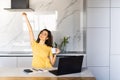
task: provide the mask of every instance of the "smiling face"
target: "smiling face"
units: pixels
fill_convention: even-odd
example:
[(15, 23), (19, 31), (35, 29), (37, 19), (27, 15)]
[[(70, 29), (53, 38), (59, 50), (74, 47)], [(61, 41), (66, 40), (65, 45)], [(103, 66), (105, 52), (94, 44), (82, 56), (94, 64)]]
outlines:
[(39, 34), (37, 39), (36, 42), (39, 43), (40, 41), (44, 41), (46, 45), (52, 47), (53, 42), (53, 38), (51, 33), (52, 32), (46, 29), (43, 29)]
[(44, 31), (41, 32), (39, 36), (40, 40), (45, 41), (48, 39), (48, 32), (44, 30)]

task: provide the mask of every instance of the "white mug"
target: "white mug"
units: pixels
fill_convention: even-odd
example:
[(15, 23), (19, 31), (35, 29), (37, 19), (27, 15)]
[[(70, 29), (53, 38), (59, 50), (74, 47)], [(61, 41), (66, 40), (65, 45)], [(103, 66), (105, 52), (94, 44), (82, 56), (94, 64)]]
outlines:
[(56, 52), (56, 48), (52, 48), (52, 53), (55, 54)]

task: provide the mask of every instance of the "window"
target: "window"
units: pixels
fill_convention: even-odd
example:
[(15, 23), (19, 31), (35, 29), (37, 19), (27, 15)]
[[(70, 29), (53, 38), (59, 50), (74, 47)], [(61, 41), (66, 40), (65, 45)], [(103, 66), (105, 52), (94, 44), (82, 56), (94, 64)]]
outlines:
[[(50, 12), (40, 13), (27, 13), (28, 18), (30, 22), (30, 23), (32, 26), (33, 31), (39, 31), (43, 29), (49, 29), (51, 31), (56, 31), (56, 27), (57, 21), (56, 23), (57, 19), (57, 13), (55, 10), (54, 12)], [(28, 30), (25, 20), (23, 20), (23, 31), (28, 31)]]

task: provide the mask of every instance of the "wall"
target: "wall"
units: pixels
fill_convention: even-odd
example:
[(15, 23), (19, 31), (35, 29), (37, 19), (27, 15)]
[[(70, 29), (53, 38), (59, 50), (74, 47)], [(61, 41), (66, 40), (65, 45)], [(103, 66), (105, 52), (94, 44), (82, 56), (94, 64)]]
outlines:
[(120, 17), (120, 1), (118, 0), (111, 0), (111, 45), (110, 49), (111, 47), (110, 52), (110, 64), (111, 62), (110, 67), (110, 76), (111, 80), (120, 80), (120, 76), (117, 74), (120, 74), (120, 63), (119, 65), (120, 57), (120, 44), (119, 46), (120, 40), (119, 34), (120, 32), (120, 26), (119, 28), (120, 24), (120, 21), (119, 23)]
[(119, 73), (120, 75), (120, 63), (119, 65), (120, 57), (120, 39), (119, 35), (120, 33), (120, 14), (120, 0), (87, 0), (87, 34), (87, 65), (88, 67), (93, 73), (96, 77), (97, 80), (120, 80)]
[(110, 51), (109, 53), (110, 49), (110, 32), (111, 28), (110, 21), (110, 1), (108, 0), (87, 0), (87, 65), (88, 67), (92, 72), (95, 76), (97, 80), (109, 80), (110, 74), (109, 76), (110, 70)]
[[(30, 0), (30, 8), (34, 9), (36, 11), (30, 13), (34, 15), (38, 14), (37, 15), (42, 13), (51, 12), (57, 11), (58, 15), (57, 20), (56, 31), (52, 31), (54, 37), (54, 41), (57, 41), (55, 42), (60, 43), (62, 38), (65, 36), (70, 36), (69, 44), (67, 46), (67, 50), (72, 51), (83, 51), (83, 36), (82, 38), (83, 33), (82, 30), (83, 26), (83, 22), (81, 21), (83, 17), (82, 13), (83, 7), (82, 2), (83, 4), (82, 0), (47, 0)], [(0, 23), (1, 21), (0, 28), (0, 51), (12, 51), (16, 50), (21, 51), (30, 49), (29, 39), (28, 34), (24, 33), (23, 28), (23, 20), (21, 14), (21, 12), (10, 12), (6, 10), (3, 9), (6, 8), (10, 8), (10, 0), (5, 0), (0, 3)], [(39, 32), (37, 31), (38, 32), (34, 32), (35, 34), (35, 36), (36, 38)], [(13, 45), (16, 44), (18, 45)]]

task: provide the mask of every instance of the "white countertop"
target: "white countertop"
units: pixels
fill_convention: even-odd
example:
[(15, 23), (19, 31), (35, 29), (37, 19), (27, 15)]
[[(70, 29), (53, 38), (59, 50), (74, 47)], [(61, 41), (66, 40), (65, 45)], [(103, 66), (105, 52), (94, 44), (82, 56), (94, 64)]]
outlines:
[(94, 77), (92, 73), (87, 69), (81, 69), (83, 70), (79, 73), (65, 74), (67, 75), (56, 76), (46, 70), (42, 72), (38, 71), (35, 71), (31, 73), (26, 73), (22, 71), (25, 69), (31, 69), (29, 68), (0, 68), (0, 77)]
[[(32, 52), (19, 51), (9, 52), (5, 51), (7, 52), (0, 52), (0, 57), (32, 57)], [(77, 53), (79, 52), (76, 53), (74, 52), (69, 52), (65, 53), (61, 53), (56, 56), (79, 56), (84, 55), (85, 57), (86, 54), (82, 52)]]

